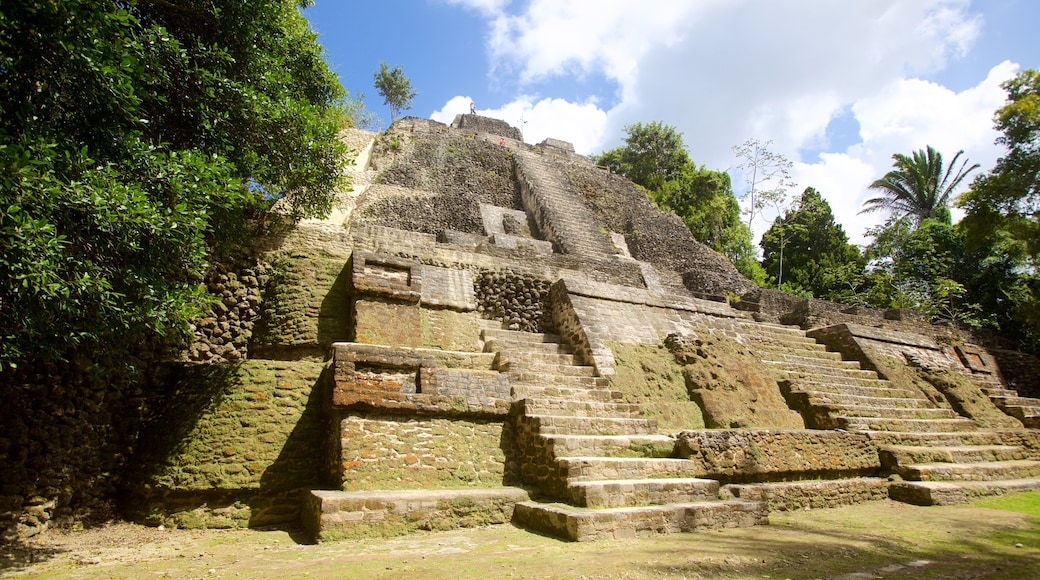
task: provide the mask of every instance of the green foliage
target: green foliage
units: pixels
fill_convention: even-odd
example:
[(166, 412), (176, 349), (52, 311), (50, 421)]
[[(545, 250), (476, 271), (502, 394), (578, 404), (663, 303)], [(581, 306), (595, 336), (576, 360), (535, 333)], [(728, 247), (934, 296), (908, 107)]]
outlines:
[(396, 119), (401, 110), (407, 110), (411, 108), (411, 102), (418, 93), (412, 89), (410, 80), (405, 75), (403, 69), (399, 64), (391, 68), (384, 62), (380, 62), (379, 70), (374, 75), (374, 85), (384, 99), (384, 104), (389, 107), (391, 115), (391, 122)]
[(967, 214), (958, 225), (966, 243), (967, 257), (973, 261), (966, 270), (968, 292), (995, 316), (993, 322), (1005, 335), (1017, 340), (1023, 349), (1040, 352), (1040, 71), (1026, 70), (1003, 85), (1008, 94), (1008, 103), (996, 112), (995, 127), (1003, 133), (997, 142), (1007, 147), (1007, 153), (998, 160), (993, 170), (976, 178), (971, 189), (957, 201)]
[(784, 155), (768, 151), (772, 141), (762, 142), (756, 139), (750, 139), (744, 143), (733, 147), (734, 152), (740, 161), (736, 168), (742, 171), (748, 190), (740, 197), (747, 200), (747, 207), (743, 210), (748, 219), (748, 228), (752, 227), (755, 217), (760, 216), (766, 207), (772, 206), (779, 215), (786, 202), (786, 190), (794, 184), (789, 171), (793, 165)]
[(963, 240), (952, 225), (941, 219), (925, 219), (916, 229), (910, 216), (897, 217), (893, 216), (885, 224), (867, 231), (875, 239), (865, 251), (870, 264), (867, 278), (870, 286), (868, 302), (873, 306), (915, 309), (939, 317), (979, 324), (979, 305), (971, 301), (961, 281), (962, 257), (964, 253)]
[(844, 299), (854, 287), (857, 277), (861, 277), (864, 264), (857, 247), (848, 243), (848, 238), (840, 225), (836, 223), (830, 206), (815, 189), (810, 187), (805, 190), (795, 207), (776, 219), (770, 229), (765, 232), (760, 243), (763, 250), (763, 264), (767, 273), (782, 288), (793, 293), (806, 293), (817, 298)]
[(758, 261), (752, 241), (753, 236), (750, 230), (740, 219), (740, 208), (731, 186), (729, 175), (725, 172), (710, 170), (703, 166), (699, 167), (689, 159), (681, 134), (673, 127), (655, 121), (626, 126), (626, 144), (607, 151), (595, 159), (598, 164), (626, 177), (647, 190), (650, 198), (659, 207), (678, 215), (697, 240), (724, 254), (744, 276), (759, 284), (765, 282), (765, 273)]
[(626, 145), (603, 153), (596, 160), (597, 164), (604, 166), (651, 191), (660, 191), (668, 181), (676, 179), (690, 161), (681, 135), (674, 127), (655, 121), (644, 124), (640, 122), (624, 127), (628, 135), (625, 140)]
[(149, 2), (119, 2), (26, 0), (0, 7), (0, 167), (0, 369), (23, 362), (63, 360), (101, 345), (110, 353), (139, 352), (162, 340), (174, 345), (188, 336), (188, 322), (207, 305), (199, 286), (210, 256), (246, 238), (246, 219), (262, 217), (279, 199), (291, 219), (321, 215), (330, 209), (333, 191), (341, 186), (346, 150), (336, 136), (344, 113), (342, 88), (328, 69), (295, 0)]
[(927, 219), (938, 219), (950, 223), (949, 208), (954, 191), (971, 172), (980, 167), (978, 163), (968, 167), (966, 158), (955, 172), (955, 167), (964, 150), (958, 151), (948, 166), (944, 166), (942, 155), (929, 145), (925, 150), (915, 151), (911, 157), (898, 153), (893, 155), (895, 169), (871, 184), (869, 188), (881, 192), (880, 196), (866, 200), (860, 213), (889, 210), (898, 217), (911, 216), (917, 224)]

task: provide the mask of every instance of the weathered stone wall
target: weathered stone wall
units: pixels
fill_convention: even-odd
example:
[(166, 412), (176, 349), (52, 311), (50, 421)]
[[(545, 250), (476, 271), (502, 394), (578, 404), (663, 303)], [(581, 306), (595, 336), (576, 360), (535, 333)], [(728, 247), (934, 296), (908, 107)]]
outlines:
[(456, 116), (451, 125), (452, 128), (460, 129), (464, 131), (490, 134), (508, 138), (517, 141), (521, 141), (521, 135), (519, 129), (511, 126), (505, 121), (498, 119), (472, 114), (460, 114)]
[(214, 304), (210, 315), (202, 317), (194, 323), (195, 339), (185, 356), (190, 361), (215, 363), (248, 358), (248, 342), (252, 337), (255, 323), (259, 315), (262, 289), (268, 279), (268, 266), (263, 260), (243, 259), (233, 264), (217, 264), (206, 280), (207, 291), (218, 299)]
[(661, 343), (665, 336), (675, 333), (691, 333), (694, 326), (706, 324), (725, 324), (725, 319), (716, 319), (708, 315), (727, 317), (735, 315), (734, 311), (722, 303), (673, 297), (664, 298), (655, 296), (641, 289), (562, 278), (553, 285), (550, 299), (554, 323), (559, 332), (586, 363), (595, 366), (600, 376), (611, 376), (615, 371), (615, 361), (608, 343), (615, 341), (625, 343), (655, 346)]
[(499, 271), (482, 271), (475, 277), (475, 288), (477, 295), (478, 310), (484, 318), (501, 321), (507, 329), (531, 332), (552, 332), (554, 329), (551, 312), (548, 303), (549, 290), (551, 285), (549, 281), (508, 269)]
[(162, 379), (162, 390), (152, 400), (153, 408), (135, 456), (135, 474), (127, 483), (127, 515), (140, 522), (195, 527), (230, 527), (268, 525), (295, 521), (299, 516), (299, 493), (329, 484), (323, 471), (328, 420), (321, 408), (322, 362), (253, 360), (220, 365), (171, 365)]
[(646, 417), (656, 419), (660, 430), (666, 432), (676, 432), (684, 430), (704, 428), (704, 419), (701, 408), (691, 398), (682, 373), (682, 368), (670, 351), (663, 345), (638, 345), (613, 342), (608, 344), (616, 360), (615, 374), (609, 378), (611, 389), (623, 393), (623, 401), (640, 405)]
[(442, 417), (426, 417), (410, 415), (350, 415), (342, 419), (340, 430), (341, 488), (348, 491), (365, 490), (445, 489), (474, 487), (489, 488), (515, 483), (515, 464), (505, 451), (507, 436), (502, 421), (470, 420)]
[(665, 343), (679, 362), (684, 365), (682, 373), (691, 398), (696, 401), (703, 411), (705, 426), (709, 428), (750, 428), (805, 429), (805, 424), (801, 416), (789, 408), (775, 379), (759, 358), (743, 345), (708, 327), (697, 328), (698, 336), (675, 334), (667, 336)]
[(867, 435), (835, 431), (791, 430), (781, 431), (741, 430), (737, 431), (691, 431), (680, 433), (676, 447), (678, 455), (694, 461), (703, 472), (703, 476), (727, 483), (736, 483), (876, 475), (881, 469), (877, 446)]
[(33, 536), (52, 526), (65, 525), (77, 520), (101, 521), (115, 514), (111, 500), (141, 427), (145, 377), (149, 364), (138, 360), (143, 375), (117, 376), (90, 372), (85, 363), (32, 369), (4, 369), (0, 374), (4, 404), (0, 406), (0, 543)]
[(374, 346), (341, 342), (334, 347), (331, 405), (336, 410), (363, 408), (447, 414), (505, 415), (509, 408), (510, 388), (507, 377), (492, 368), (495, 357), (492, 353), (466, 353), (426, 349)]
[(476, 138), (472, 135), (453, 131), (438, 123), (413, 119), (399, 121), (377, 140), (373, 157), (373, 165), (382, 171), (377, 183), (429, 193), (425, 195), (381, 195), (376, 187), (359, 197), (354, 221), (437, 235), (441, 230), (455, 230), (466, 233), (484, 234), (479, 205), (483, 203), (514, 209), (523, 209), (517, 194), (515, 173), (510, 155), (505, 149)]
[(1007, 387), (1016, 390), (1021, 397), (1040, 398), (1040, 359), (1024, 353), (1000, 349), (989, 349), (989, 353), (996, 359), (999, 369)]
[(688, 289), (696, 294), (725, 296), (729, 292), (743, 293), (754, 289), (755, 285), (742, 276), (725, 257), (697, 241), (676, 215), (658, 210), (647, 197), (645, 192), (626, 179), (586, 163), (567, 163), (565, 177), (571, 189), (590, 209), (607, 230), (624, 234), (632, 257), (681, 274)]
[(250, 344), (250, 356), (257, 358), (283, 358), (293, 353), (322, 360), (332, 342), (347, 340), (350, 314), (347, 296), (350, 273), (346, 257), (305, 250), (294, 250), (275, 255), (271, 260), (270, 273), (263, 294), (263, 307)]

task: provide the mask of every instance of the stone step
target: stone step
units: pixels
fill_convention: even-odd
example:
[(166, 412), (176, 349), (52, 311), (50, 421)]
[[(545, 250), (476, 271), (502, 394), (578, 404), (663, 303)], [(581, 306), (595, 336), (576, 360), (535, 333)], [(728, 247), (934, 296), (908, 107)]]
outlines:
[(556, 504), (544, 504), (532, 502), (521, 502), (516, 504), (514, 512), (514, 523), (524, 528), (570, 541), (590, 541), (641, 537), (669, 533), (693, 532), (697, 530), (768, 525), (768, 511), (765, 503), (740, 500), (727, 500), (649, 506), (600, 509), (577, 508)]
[(842, 362), (851, 362), (842, 360), (840, 353), (825, 351), (796, 351), (773, 349), (755, 349), (755, 353), (760, 359), (775, 362), (786, 362), (830, 366), (831, 363)]
[(639, 405), (614, 401), (606, 402), (538, 397), (525, 399), (518, 402), (519, 409), (526, 415), (562, 415), (580, 417), (640, 417), (641, 409)]
[(999, 433), (987, 431), (939, 432), (907, 431), (902, 432), (892, 431), (867, 431), (868, 436), (880, 446), (889, 445), (944, 447), (1003, 445), (1003, 440)]
[(939, 408), (931, 408), (887, 407), (844, 405), (839, 406), (821, 405), (821, 407), (830, 408), (833, 413), (842, 415), (850, 418), (855, 417), (878, 418), (907, 419), (936, 420), (961, 418), (953, 409)]
[(733, 498), (766, 502), (770, 511), (786, 511), (829, 508), (887, 499), (889, 495), (888, 489), (890, 481), (883, 478), (860, 477), (854, 478), (827, 480), (813, 480), (740, 484), (727, 484), (720, 489), (720, 497), (724, 499)]
[(907, 419), (883, 417), (858, 417), (838, 416), (836, 420), (840, 428), (852, 431), (900, 431), (943, 432), (971, 431), (977, 429), (977, 425), (971, 420), (962, 418), (950, 419)]
[(890, 398), (924, 399), (923, 394), (916, 390), (896, 387), (891, 383), (877, 379), (852, 379), (830, 378), (823, 381), (798, 378), (780, 380), (781, 388), (791, 390), (790, 386), (784, 386), (786, 381), (795, 387), (795, 391), (830, 393), (854, 396)]
[(590, 417), (579, 417), (552, 415), (527, 415), (526, 419), (532, 422), (536, 432), (543, 434), (605, 435), (644, 435), (657, 433), (657, 420), (638, 418)]
[(757, 332), (750, 328), (744, 327), (737, 334), (753, 344), (760, 345), (779, 345), (815, 350), (827, 350), (827, 346), (807, 336), (783, 333)]
[(878, 379), (878, 374), (874, 371), (861, 369), (857, 361), (832, 361), (810, 362), (795, 362), (763, 360), (763, 363), (781, 371), (806, 373), (815, 377), (823, 377), (832, 376), (873, 379)]
[(714, 480), (694, 478), (676, 478), (672, 479), (633, 479), (568, 482), (568, 503), (577, 507), (598, 508), (629, 507), (718, 500), (719, 482)]
[(1017, 391), (1000, 387), (982, 387), (982, 391), (990, 397), (1017, 397), (1018, 395)]
[(1040, 489), (1040, 478), (1026, 478), (1022, 479), (987, 481), (963, 481), (895, 482), (891, 484), (889, 489), (890, 497), (894, 500), (917, 505), (952, 505), (969, 502), (977, 498)]
[(1026, 460), (965, 463), (937, 463), (902, 465), (896, 468), (895, 472), (906, 480), (917, 481), (989, 481), (1034, 478), (1040, 477), (1040, 461)]
[(809, 340), (815, 340), (806, 336), (805, 331), (799, 327), (795, 326), (780, 325), (760, 322), (743, 322), (740, 326), (747, 331), (762, 333), (773, 334), (802, 338), (809, 338)]
[(520, 361), (510, 360), (506, 362), (500, 362), (498, 367), (500, 371), (511, 373), (530, 373), (551, 374), (559, 376), (586, 377), (597, 377), (595, 368), (590, 366), (578, 366), (570, 364), (555, 364), (551, 362), (527, 361)]
[(866, 396), (850, 394), (819, 391), (805, 391), (793, 390), (791, 394), (800, 394), (808, 398), (811, 403), (816, 404), (865, 406), (911, 408), (927, 408), (934, 407), (934, 403), (925, 398), (891, 397)]
[(572, 346), (553, 342), (540, 342), (536, 343), (518, 342), (513, 342), (496, 338), (484, 341), (484, 352), (506, 353), (510, 355), (521, 356), (529, 355), (532, 356), (540, 354), (547, 355), (569, 355), (573, 356), (574, 350)]
[(525, 384), (512, 384), (511, 391), (512, 400), (516, 401), (534, 397), (559, 398), (580, 401), (588, 401), (605, 402), (618, 401), (623, 398), (623, 393), (600, 387), (571, 386), (551, 384), (547, 385)]
[(553, 457), (578, 457), (585, 456), (608, 457), (670, 457), (674, 453), (675, 439), (667, 435), (607, 435), (593, 436), (571, 435), (540, 435), (543, 443)]
[(487, 342), (494, 340), (516, 344), (529, 344), (552, 343), (557, 344), (562, 342), (562, 338), (558, 335), (545, 333), (536, 333), (521, 331), (501, 329), (484, 329), (481, 333), (482, 338)]
[(990, 398), (997, 406), (1004, 406), (1004, 405), (1030, 409), (1030, 408), (1040, 410), (1040, 399), (1024, 397), (1022, 397), (1015, 395), (1017, 396), (991, 396)]
[(944, 463), (971, 463), (1015, 460), (1024, 458), (1025, 454), (1022, 447), (1002, 445), (925, 446), (891, 445), (879, 447), (879, 455), (882, 466), (889, 470), (901, 465)]
[(522, 370), (505, 373), (513, 383), (520, 383), (541, 386), (549, 386), (553, 385), (572, 388), (601, 389), (609, 387), (609, 379), (605, 377), (568, 375)]
[(581, 362), (575, 354), (562, 353), (524, 352), (519, 350), (509, 349), (511, 350), (498, 351), (498, 363), (500, 366), (504, 364), (527, 364), (531, 363), (570, 366), (582, 366)]
[(695, 462), (686, 459), (666, 458), (598, 457), (558, 457), (556, 461), (559, 475), (569, 483), (581, 481), (673, 478), (698, 478), (703, 475), (702, 470)]
[(528, 492), (519, 488), (490, 488), (492, 489), (371, 491), (351, 492), (324, 490), (313, 490), (303, 498), (300, 522), (312, 541), (327, 540), (348, 537), (390, 536), (431, 528), (446, 529), (510, 522), (516, 502), (531, 500)]

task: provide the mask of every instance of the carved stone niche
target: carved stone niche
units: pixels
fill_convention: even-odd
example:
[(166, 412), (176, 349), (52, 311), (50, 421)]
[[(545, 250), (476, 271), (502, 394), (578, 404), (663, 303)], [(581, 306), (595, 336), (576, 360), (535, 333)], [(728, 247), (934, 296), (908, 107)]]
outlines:
[(430, 358), (385, 348), (343, 344), (337, 346), (334, 359), (334, 385), (332, 395), (333, 406), (347, 406), (362, 403), (379, 406), (387, 396), (420, 394), (422, 390), (422, 382), (420, 378), (420, 370), (425, 367), (429, 368), (435, 364)]
[(984, 350), (976, 346), (964, 345), (954, 347), (956, 354), (964, 366), (971, 370), (971, 373), (993, 375), (997, 373), (997, 367), (994, 357)]
[(355, 296), (371, 296), (411, 303), (418, 303), (422, 294), (422, 267), (417, 263), (389, 256), (377, 255), (367, 251), (355, 250), (352, 255), (352, 285)]

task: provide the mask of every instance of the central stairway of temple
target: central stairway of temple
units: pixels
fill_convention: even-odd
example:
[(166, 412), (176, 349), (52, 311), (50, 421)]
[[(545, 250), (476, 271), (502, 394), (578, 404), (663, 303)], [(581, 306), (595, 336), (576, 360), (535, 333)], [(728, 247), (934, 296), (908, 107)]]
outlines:
[(675, 440), (658, 432), (656, 421), (642, 417), (639, 406), (620, 401), (621, 393), (610, 391), (605, 378), (596, 377), (593, 367), (581, 365), (570, 348), (554, 335), (487, 329), (483, 333), (486, 352), (496, 352), (498, 369), (509, 374), (512, 383), (521, 475), (525, 485), (538, 488), (543, 495), (535, 501), (517, 503), (513, 521), (522, 527), (573, 541), (587, 541), (769, 523), (765, 502), (719, 498), (719, 481), (695, 477), (690, 461), (671, 457)]

